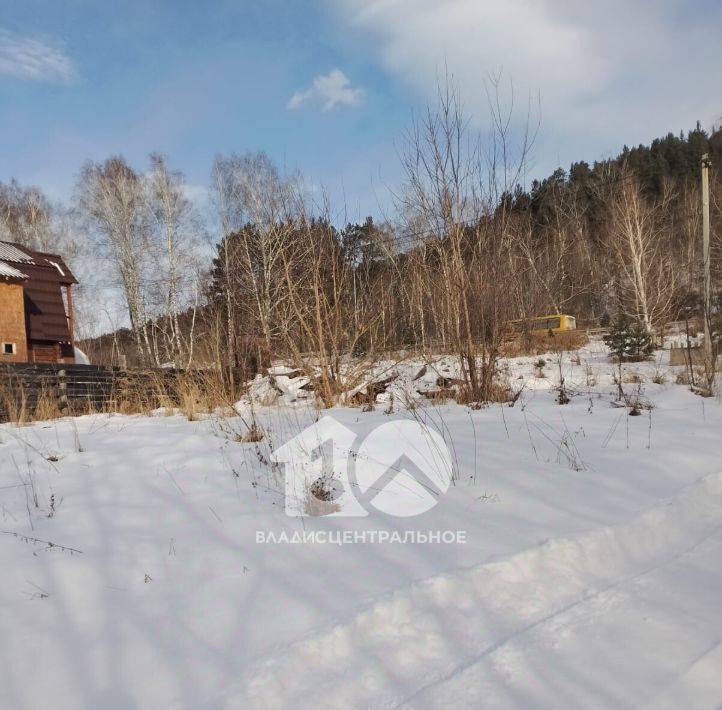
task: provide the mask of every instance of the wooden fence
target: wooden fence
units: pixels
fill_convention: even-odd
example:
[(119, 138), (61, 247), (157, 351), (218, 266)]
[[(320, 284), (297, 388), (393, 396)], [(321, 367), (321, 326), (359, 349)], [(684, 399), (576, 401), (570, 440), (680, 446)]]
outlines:
[[(697, 346), (690, 347), (682, 346), (673, 346), (670, 350), (670, 365), (675, 366), (684, 366), (688, 367), (695, 366), (705, 366), (705, 355), (704, 348)], [(722, 354), (717, 359), (716, 367), (722, 366)]]
[(18, 418), (21, 411), (30, 417), (40, 406), (48, 405), (68, 414), (110, 411), (130, 411), (134, 408), (152, 409), (162, 406), (180, 406), (189, 383), (195, 383), (197, 391), (214, 386), (216, 397), (222, 396), (233, 402), (240, 394), (241, 372), (234, 370), (222, 371), (186, 371), (166, 369), (128, 370), (108, 366), (19, 363), (2, 363), (0, 367), (0, 422)]

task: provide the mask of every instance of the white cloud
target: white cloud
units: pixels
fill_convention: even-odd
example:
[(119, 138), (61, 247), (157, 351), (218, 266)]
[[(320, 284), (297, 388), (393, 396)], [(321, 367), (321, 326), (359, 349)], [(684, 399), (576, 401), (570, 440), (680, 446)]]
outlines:
[(328, 111), (338, 106), (347, 106), (351, 107), (359, 105), (363, 100), (365, 93), (363, 89), (352, 87), (349, 79), (341, 70), (334, 68), (328, 74), (315, 77), (310, 87), (306, 90), (294, 93), (287, 105), (287, 109), (297, 109), (304, 105), (320, 103), (323, 111)]
[(479, 127), (488, 124), (488, 107), (483, 80), (503, 67), (505, 76), (513, 79), (517, 114), (524, 120), (528, 95), (540, 95), (542, 119), (540, 137), (548, 160), (593, 157), (605, 151), (615, 152), (624, 143), (642, 142), (667, 131), (693, 127), (698, 117), (707, 126), (722, 113), (718, 95), (719, 69), (722, 64), (722, 44), (718, 37), (722, 21), (722, 7), (717, 3), (691, 3), (687, 0), (607, 0), (595, 3), (566, 0), (336, 0), (328, 5), (345, 26), (344, 30), (356, 29), (379, 63), (391, 74), (412, 88), (424, 100), (433, 99), (439, 76), (446, 66), (459, 86), (465, 106)]
[(17, 78), (42, 81), (68, 83), (74, 79), (76, 75), (75, 67), (72, 61), (61, 49), (38, 37), (21, 36), (0, 30), (0, 74)]

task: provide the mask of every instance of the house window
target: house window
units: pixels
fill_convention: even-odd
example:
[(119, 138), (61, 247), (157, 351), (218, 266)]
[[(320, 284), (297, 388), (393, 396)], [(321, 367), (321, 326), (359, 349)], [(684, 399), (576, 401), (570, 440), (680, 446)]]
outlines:
[(5, 355), (12, 355), (16, 354), (16, 347), (15, 343), (2, 343), (2, 353)]

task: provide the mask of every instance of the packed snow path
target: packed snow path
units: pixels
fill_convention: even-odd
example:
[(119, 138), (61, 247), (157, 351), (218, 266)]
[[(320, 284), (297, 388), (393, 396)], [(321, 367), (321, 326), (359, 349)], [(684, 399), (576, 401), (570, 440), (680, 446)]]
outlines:
[[(686, 696), (686, 707), (715, 708), (722, 699), (722, 686), (719, 645), (722, 635), (722, 473), (706, 477), (666, 503), (648, 511), (626, 525), (601, 528), (574, 538), (555, 540), (534, 549), (466, 571), (434, 577), (397, 592), (357, 615), (354, 619), (276, 653), (262, 665), (250, 668), (237, 690), (229, 691), (226, 705), (216, 697), (208, 707), (289, 708), (470, 708), (544, 708), (563, 707), (671, 708), (668, 692), (682, 693), (688, 673), (699, 676)], [(689, 669), (670, 691), (670, 673), (681, 667)], [(710, 632), (717, 640), (710, 648)]]

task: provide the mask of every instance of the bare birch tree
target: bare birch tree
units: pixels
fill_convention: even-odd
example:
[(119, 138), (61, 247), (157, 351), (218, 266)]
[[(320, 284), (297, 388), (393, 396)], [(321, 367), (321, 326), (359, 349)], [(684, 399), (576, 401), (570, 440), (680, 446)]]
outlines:
[(659, 199), (653, 201), (645, 196), (635, 176), (626, 171), (614, 182), (611, 210), (611, 238), (619, 276), (618, 287), (621, 304), (627, 315), (640, 319), (650, 329), (662, 325), (669, 316), (676, 294), (678, 279), (678, 270), (670, 248), (668, 225), (668, 210), (671, 200), (671, 193), (667, 188)]
[(28, 247), (42, 251), (50, 251), (57, 247), (58, 237), (55, 231), (53, 221), (53, 208), (47, 198), (38, 188), (21, 186), (17, 181), (13, 180), (7, 184), (0, 183), (0, 239), (12, 241)]
[(119, 284), (124, 294), (131, 326), (141, 361), (158, 363), (149, 338), (144, 278), (148, 263), (148, 228), (144, 206), (143, 184), (137, 173), (120, 157), (113, 157), (101, 164), (89, 163), (83, 169), (78, 185), (78, 207), (97, 236), (101, 252), (108, 258), (119, 278)]
[[(165, 349), (177, 366), (191, 364), (193, 331), (184, 336), (178, 319), (181, 308), (197, 303), (199, 263), (198, 258), (198, 234), (200, 230), (199, 221), (192, 204), (186, 196), (184, 176), (180, 173), (169, 171), (164, 158), (154, 153), (151, 157), (151, 168), (145, 179), (145, 197), (154, 239), (154, 253), (157, 268), (152, 282), (160, 298), (161, 306), (156, 323), (162, 324)], [(192, 317), (191, 326), (196, 322)]]

